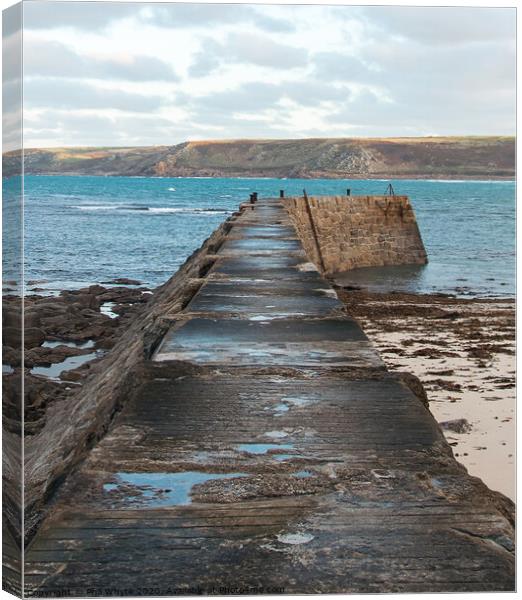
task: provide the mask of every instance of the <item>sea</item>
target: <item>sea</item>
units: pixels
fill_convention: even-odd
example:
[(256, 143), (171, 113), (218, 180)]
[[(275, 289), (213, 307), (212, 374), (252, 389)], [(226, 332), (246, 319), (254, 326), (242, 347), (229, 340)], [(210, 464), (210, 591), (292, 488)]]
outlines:
[[(348, 187), (352, 195), (384, 194), (390, 182), (396, 193), (410, 197), (429, 259), (427, 266), (359, 269), (344, 276), (344, 284), (371, 289), (425, 293), (448, 293), (464, 297), (513, 297), (515, 293), (516, 236), (515, 231), (516, 186), (514, 181), (368, 180), (237, 178), (164, 178), (73, 176), (25, 176), (24, 188), (25, 281), (28, 292), (51, 293), (64, 289), (75, 289), (124, 277), (140, 281), (152, 289), (170, 278), (191, 253), (198, 248), (217, 226), (255, 191), (261, 196), (277, 196), (282, 188), (286, 195), (335, 195), (346, 194)], [(16, 178), (3, 179), (4, 248), (9, 252), (9, 239), (13, 238), (11, 213), (16, 204), (17, 185)], [(4, 280), (10, 276), (4, 271)]]

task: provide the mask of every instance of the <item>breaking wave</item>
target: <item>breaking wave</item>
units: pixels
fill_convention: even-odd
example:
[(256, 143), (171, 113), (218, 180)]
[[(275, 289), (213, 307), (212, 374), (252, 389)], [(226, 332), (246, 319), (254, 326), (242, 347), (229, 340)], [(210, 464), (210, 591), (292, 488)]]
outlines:
[(78, 205), (72, 207), (72, 208), (84, 211), (117, 211), (132, 212), (137, 211), (141, 212), (169, 214), (170, 213), (201, 214), (230, 214), (234, 211), (222, 208), (209, 208), (187, 207), (153, 207), (142, 205)]

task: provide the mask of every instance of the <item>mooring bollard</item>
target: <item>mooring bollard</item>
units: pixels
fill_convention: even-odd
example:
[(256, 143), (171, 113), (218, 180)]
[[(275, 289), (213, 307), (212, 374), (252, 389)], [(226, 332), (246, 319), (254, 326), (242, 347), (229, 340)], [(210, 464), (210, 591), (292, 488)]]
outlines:
[(280, 190), (280, 198), (284, 198), (284, 190)]

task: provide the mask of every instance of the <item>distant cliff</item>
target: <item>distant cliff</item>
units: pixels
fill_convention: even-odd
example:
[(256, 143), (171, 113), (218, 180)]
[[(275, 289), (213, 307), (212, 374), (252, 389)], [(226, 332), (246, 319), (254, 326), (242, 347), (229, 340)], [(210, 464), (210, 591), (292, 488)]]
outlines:
[[(73, 148), (25, 149), (25, 174), (157, 176), (272, 177), (319, 178), (515, 178), (515, 137), (432, 137), (427, 138), (362, 138), (283, 140), (243, 140), (188, 142), (172, 146), (121, 148)], [(3, 154), (4, 177), (17, 173), (18, 153)]]

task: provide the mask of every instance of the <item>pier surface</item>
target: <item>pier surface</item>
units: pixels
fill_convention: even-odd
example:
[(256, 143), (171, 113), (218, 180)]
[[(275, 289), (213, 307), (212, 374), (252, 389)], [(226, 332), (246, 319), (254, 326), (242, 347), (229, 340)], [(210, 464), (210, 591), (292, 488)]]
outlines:
[(309, 264), (282, 203), (266, 198), (240, 212), (198, 292), (181, 312), (164, 316), (171, 324), (148, 365), (142, 386), (113, 422), (111, 429), (58, 492), (52, 511), (29, 546), (26, 556), (25, 581), (27, 593), (78, 596), (255, 593), (414, 592), (514, 590), (513, 526), (500, 498), (458, 465), (433, 416), (403, 382), (389, 373), (359, 325), (346, 314), (331, 287)]

